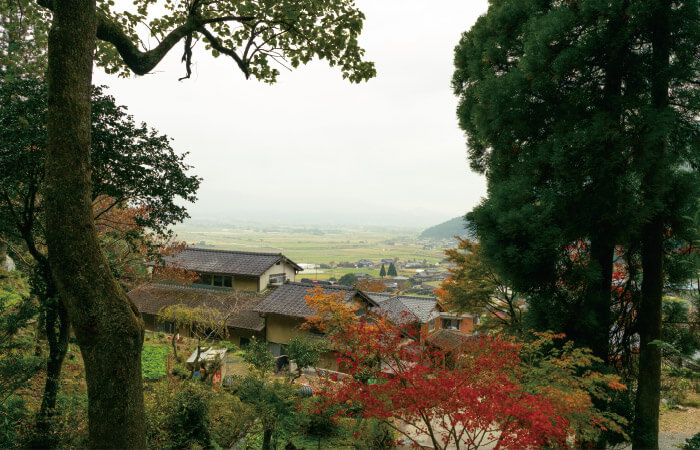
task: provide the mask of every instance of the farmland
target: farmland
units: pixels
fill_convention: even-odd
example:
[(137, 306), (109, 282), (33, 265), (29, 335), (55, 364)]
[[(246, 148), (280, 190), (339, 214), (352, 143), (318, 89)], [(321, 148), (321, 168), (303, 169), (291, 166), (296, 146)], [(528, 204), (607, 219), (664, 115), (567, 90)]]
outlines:
[[(439, 263), (444, 257), (443, 246), (434, 242), (418, 240), (420, 229), (365, 228), (336, 227), (330, 228), (278, 226), (260, 225), (181, 225), (175, 229), (179, 239), (194, 245), (215, 249), (269, 252), (281, 252), (297, 263), (318, 264), (338, 263), (344, 261), (356, 261), (362, 258), (367, 258), (376, 262), (383, 258), (398, 258), (402, 261), (426, 261), (431, 264)], [(358, 271), (372, 273), (371, 269)]]

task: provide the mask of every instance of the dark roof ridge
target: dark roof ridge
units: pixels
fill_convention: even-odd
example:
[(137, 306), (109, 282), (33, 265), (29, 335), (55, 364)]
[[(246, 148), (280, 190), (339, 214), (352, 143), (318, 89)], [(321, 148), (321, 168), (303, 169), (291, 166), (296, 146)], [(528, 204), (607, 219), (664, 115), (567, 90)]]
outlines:
[(301, 286), (317, 287), (321, 287), (324, 289), (329, 289), (348, 290), (352, 291), (359, 290), (351, 286), (323, 284), (303, 282), (299, 281), (294, 281), (286, 280), (285, 283), (286, 284)]

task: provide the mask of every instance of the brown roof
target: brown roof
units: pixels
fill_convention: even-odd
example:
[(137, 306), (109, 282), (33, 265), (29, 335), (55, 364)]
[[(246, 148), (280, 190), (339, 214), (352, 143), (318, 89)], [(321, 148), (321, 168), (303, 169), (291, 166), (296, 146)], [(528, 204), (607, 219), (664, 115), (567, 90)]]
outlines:
[(227, 320), (227, 326), (258, 331), (264, 330), (265, 322), (253, 309), (260, 302), (261, 297), (253, 293), (239, 291), (196, 287), (161, 283), (163, 284), (149, 284), (132, 290), (128, 294), (141, 313), (156, 315), (162, 308), (177, 304), (182, 304), (192, 307), (206, 306), (218, 310), (223, 316), (233, 312)]
[(287, 282), (277, 287), (262, 300), (254, 310), (263, 313), (270, 313), (295, 317), (305, 318), (314, 315), (314, 310), (306, 303), (306, 298), (309, 294), (309, 290), (319, 287), (323, 289), (324, 294), (337, 293), (343, 292), (342, 300), (348, 304), (354, 297), (358, 296), (367, 302), (371, 306), (376, 306), (377, 304), (363, 293), (349, 286), (333, 285), (321, 285), (309, 283), (291, 282)]
[(433, 333), (427, 336), (426, 340), (440, 347), (445, 350), (451, 351), (457, 348), (466, 342), (469, 338), (469, 336), (445, 329), (440, 329)]
[(242, 275), (253, 276), (260, 276), (268, 269), (278, 262), (285, 262), (293, 266), (299, 272), (303, 269), (280, 253), (272, 253), (237, 251), (218, 250), (195, 248), (185, 248), (173, 256), (164, 257), (166, 264), (175, 263), (180, 268), (186, 270), (207, 273)]

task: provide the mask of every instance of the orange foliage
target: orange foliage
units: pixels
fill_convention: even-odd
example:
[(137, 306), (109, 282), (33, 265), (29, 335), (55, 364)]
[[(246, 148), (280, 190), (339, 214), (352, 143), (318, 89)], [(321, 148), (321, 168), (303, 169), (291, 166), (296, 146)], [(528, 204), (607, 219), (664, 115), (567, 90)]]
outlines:
[(345, 295), (345, 291), (333, 292), (325, 292), (320, 285), (309, 290), (309, 295), (305, 297), (306, 302), (316, 314), (306, 319), (306, 323), (301, 328), (312, 329), (327, 333), (332, 333), (338, 330), (343, 329), (352, 324), (357, 322), (358, 318), (355, 313), (356, 306), (352, 304), (347, 304), (342, 300)]
[(384, 282), (380, 280), (376, 280), (365, 278), (359, 279), (356, 283), (357, 289), (366, 292), (372, 292), (379, 293), (384, 292), (385, 288)]

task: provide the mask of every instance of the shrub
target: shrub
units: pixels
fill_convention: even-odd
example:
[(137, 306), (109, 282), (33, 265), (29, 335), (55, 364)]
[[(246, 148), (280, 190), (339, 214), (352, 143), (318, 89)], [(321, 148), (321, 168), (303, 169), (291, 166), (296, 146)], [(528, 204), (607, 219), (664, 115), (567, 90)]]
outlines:
[(663, 369), (661, 384), (661, 398), (666, 401), (665, 407), (672, 408), (682, 403), (687, 397), (688, 392), (692, 389), (693, 385), (692, 380), (682, 372), (674, 370)]
[(700, 433), (697, 433), (692, 437), (686, 440), (685, 444), (683, 445), (682, 450), (700, 450)]
[(224, 390), (210, 397), (209, 408), (210, 406), (211, 428), (212, 437), (219, 446), (225, 448), (231, 448), (235, 443), (247, 430), (249, 426), (255, 419), (251, 407), (245, 404), (236, 396)]
[(251, 365), (256, 370), (262, 374), (272, 371), (274, 364), (274, 357), (267, 347), (267, 344), (263, 341), (259, 341), (253, 337), (248, 345), (245, 353), (243, 357), (245, 361)]
[(24, 400), (20, 396), (12, 395), (0, 405), (0, 448), (11, 448), (16, 446), (19, 441), (19, 436), (21, 432), (21, 424), (26, 420), (28, 413)]
[(170, 435), (167, 428), (168, 420), (173, 393), (170, 385), (166, 382), (150, 384), (144, 385), (144, 398), (146, 413), (146, 435), (148, 448), (164, 448), (171, 447), (170, 440)]
[(230, 342), (226, 341), (222, 341), (218, 344), (222, 347), (226, 348), (227, 352), (234, 352), (238, 350), (238, 346)]
[(199, 383), (186, 383), (183, 389), (174, 395), (170, 404), (166, 425), (173, 446), (179, 448), (191, 448), (196, 445), (207, 448), (211, 443), (211, 427), (209, 403), (211, 393)]

